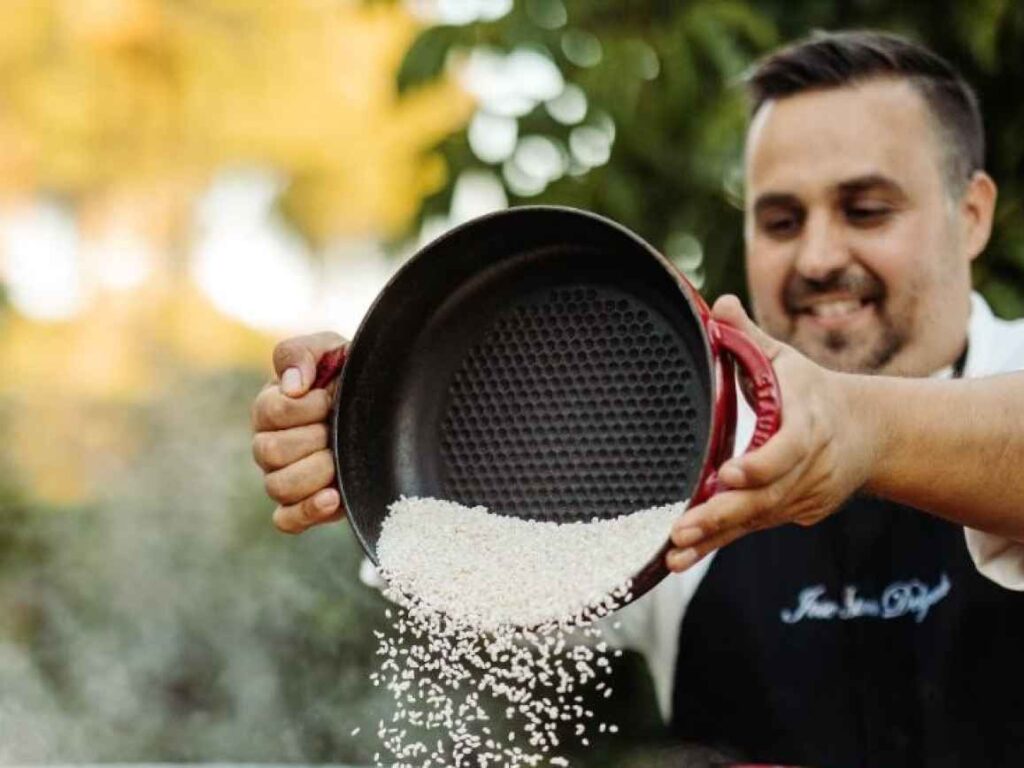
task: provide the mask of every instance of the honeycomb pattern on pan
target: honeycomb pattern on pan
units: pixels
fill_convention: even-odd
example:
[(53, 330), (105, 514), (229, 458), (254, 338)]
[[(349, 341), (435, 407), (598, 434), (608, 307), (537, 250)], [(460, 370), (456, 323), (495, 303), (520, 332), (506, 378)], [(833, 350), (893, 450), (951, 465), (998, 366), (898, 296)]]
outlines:
[(698, 414), (700, 388), (683, 342), (662, 317), (630, 295), (601, 285), (551, 288), (527, 297), (503, 311), (465, 357), (450, 384), (441, 428), (442, 482), (446, 496), (465, 503), (485, 505), (493, 511), (536, 519), (579, 520), (610, 517), (685, 498), (703, 446), (698, 444), (708, 414)]

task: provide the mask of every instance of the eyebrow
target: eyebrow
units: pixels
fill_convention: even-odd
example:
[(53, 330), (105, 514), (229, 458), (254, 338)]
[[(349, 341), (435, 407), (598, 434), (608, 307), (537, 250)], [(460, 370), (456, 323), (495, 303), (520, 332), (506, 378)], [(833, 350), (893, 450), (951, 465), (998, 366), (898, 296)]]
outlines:
[(903, 187), (894, 180), (884, 175), (875, 173), (857, 177), (840, 183), (837, 187), (839, 194), (844, 197), (850, 196), (860, 193), (875, 190), (880, 190), (894, 193), (902, 197), (906, 196)]
[[(836, 189), (841, 197), (850, 197), (860, 193), (875, 190), (880, 190), (894, 193), (902, 199), (906, 199), (906, 194), (902, 186), (892, 179), (882, 174), (872, 173), (846, 180), (837, 185)], [(766, 192), (757, 197), (753, 206), (754, 213), (758, 214), (769, 208), (803, 208), (804, 204), (799, 197), (791, 193), (777, 192)]]
[(755, 214), (759, 214), (766, 209), (771, 208), (802, 208), (803, 204), (797, 196), (787, 193), (769, 192), (758, 196), (753, 207)]

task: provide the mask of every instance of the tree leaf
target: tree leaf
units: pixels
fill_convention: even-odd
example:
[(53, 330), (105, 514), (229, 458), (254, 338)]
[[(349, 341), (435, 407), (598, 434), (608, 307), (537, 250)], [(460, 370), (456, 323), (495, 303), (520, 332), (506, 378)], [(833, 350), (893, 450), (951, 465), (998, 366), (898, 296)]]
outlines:
[(448, 54), (460, 40), (463, 28), (452, 26), (437, 26), (426, 29), (418, 36), (404, 56), (396, 77), (397, 88), (400, 93), (435, 80), (442, 74)]

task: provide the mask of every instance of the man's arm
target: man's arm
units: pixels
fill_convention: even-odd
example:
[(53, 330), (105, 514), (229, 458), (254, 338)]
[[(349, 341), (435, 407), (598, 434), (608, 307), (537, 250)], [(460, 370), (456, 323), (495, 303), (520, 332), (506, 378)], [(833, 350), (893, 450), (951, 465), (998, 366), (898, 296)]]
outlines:
[(783, 396), (783, 423), (779, 433), (759, 449), (723, 464), (719, 477), (731, 489), (686, 512), (672, 529), (673, 549), (666, 560), (671, 570), (684, 570), (707, 554), (749, 532), (787, 523), (812, 524), (832, 513), (855, 491), (863, 490), (915, 507), (968, 527), (1024, 542), (1024, 374), (1010, 374), (986, 379), (947, 381), (847, 375), (828, 371), (763, 333), (748, 319), (735, 297), (726, 297), (715, 305), (715, 317), (739, 327), (757, 341), (776, 368)]
[(969, 527), (1024, 542), (1024, 372), (971, 380), (943, 381), (865, 377), (847, 377), (851, 396), (863, 418), (874, 418), (880, 446), (865, 491), (924, 510)]

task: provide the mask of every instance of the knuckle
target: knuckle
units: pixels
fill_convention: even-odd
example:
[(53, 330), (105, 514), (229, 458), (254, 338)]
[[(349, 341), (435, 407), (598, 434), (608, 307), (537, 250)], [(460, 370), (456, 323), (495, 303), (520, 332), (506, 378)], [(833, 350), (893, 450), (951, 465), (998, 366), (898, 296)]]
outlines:
[(251, 443), (251, 449), (252, 455), (256, 463), (262, 467), (266, 467), (266, 449), (265, 444), (266, 442), (265, 433), (258, 433), (253, 436)]
[(292, 412), (290, 404), (286, 398), (275, 392), (272, 396), (268, 398), (264, 408), (264, 415), (268, 426), (277, 428), (289, 426)]
[(281, 443), (280, 437), (273, 433), (260, 433), (255, 436), (253, 441), (254, 451), (258, 463), (265, 467), (277, 469), (285, 464), (282, 454)]
[(335, 479), (335, 468), (332, 460), (329, 459), (319, 466), (317, 478), (317, 487), (316, 491), (322, 490), (331, 486)]
[(272, 354), (274, 363), (279, 372), (290, 363), (294, 362), (299, 357), (302, 341), (302, 337), (295, 337), (282, 341), (275, 346)]
[(717, 511), (708, 514), (702, 523), (701, 527), (705, 534), (711, 536), (719, 533), (724, 528), (725, 522), (723, 514)]
[(255, 431), (259, 429), (260, 423), (260, 406), (265, 390), (262, 390), (254, 399), (249, 411), (251, 428)]
[(275, 472), (265, 475), (264, 480), (264, 488), (268, 496), (274, 500), (283, 503), (287, 496), (288, 487), (286, 481), (282, 478), (280, 474)]
[(763, 494), (761, 507), (765, 512), (777, 509), (783, 503), (785, 496), (784, 489), (777, 483), (766, 487)]
[(299, 505), (298, 510), (299, 515), (304, 527), (308, 528), (320, 521), (321, 516), (313, 503), (312, 496), (305, 498)]
[(804, 411), (804, 415), (808, 432), (811, 432), (817, 428), (820, 418), (816, 405), (812, 402)]
[(766, 481), (769, 476), (769, 472), (765, 462), (760, 456), (751, 456), (744, 464), (743, 471), (750, 483), (758, 485)]
[(274, 387), (267, 387), (258, 395), (252, 406), (252, 419), (254, 429), (259, 429), (269, 425), (270, 405), (273, 400)]
[(818, 428), (809, 433), (806, 440), (809, 446), (809, 451), (815, 453), (821, 452), (828, 447), (831, 442), (830, 436), (827, 430), (823, 428), (819, 422)]
[(348, 340), (344, 337), (337, 333), (332, 331), (327, 331), (322, 334), (322, 338), (328, 348), (333, 349), (348, 344)]
[(329, 440), (329, 432), (327, 424), (321, 420), (310, 427), (311, 437), (312, 444), (318, 449), (327, 449)]
[(762, 515), (758, 514), (755, 514), (744, 518), (740, 522), (740, 526), (744, 531), (749, 532), (757, 531), (765, 527)]
[(280, 375), (288, 368), (315, 364), (318, 354), (317, 350), (319, 347), (318, 338), (316, 334), (291, 338), (278, 344), (273, 353), (273, 362), (276, 373)]
[(332, 403), (332, 399), (330, 393), (325, 389), (316, 389), (306, 395), (310, 398), (313, 413), (310, 422), (314, 422), (319, 423), (326, 419), (330, 412)]
[(317, 469), (320, 475), (327, 478), (327, 483), (333, 477), (334, 469), (334, 465), (333, 454), (327, 449), (318, 450), (314, 455)]
[(823, 404), (817, 404), (811, 411), (811, 429), (808, 430), (808, 439), (814, 447), (819, 447), (830, 442), (832, 430), (832, 415), (828, 412)]

